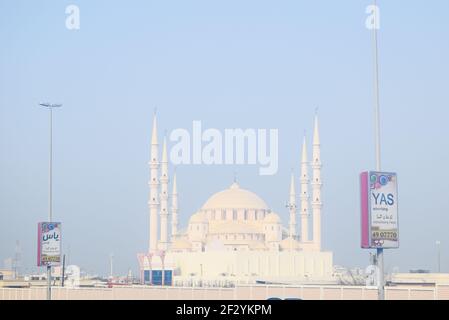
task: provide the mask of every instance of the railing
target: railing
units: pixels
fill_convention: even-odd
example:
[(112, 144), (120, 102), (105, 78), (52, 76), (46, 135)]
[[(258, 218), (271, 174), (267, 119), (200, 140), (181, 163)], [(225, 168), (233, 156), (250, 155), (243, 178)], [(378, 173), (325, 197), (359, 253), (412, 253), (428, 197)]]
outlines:
[[(56, 287), (52, 288), (52, 299), (57, 300), (147, 300), (156, 299), (179, 300), (200, 300), (204, 299), (213, 300), (263, 300), (274, 297), (281, 298), (298, 298), (306, 300), (377, 300), (377, 288), (356, 286), (340, 286), (306, 285), (302, 286), (256, 285), (242, 285), (234, 288), (186, 287), (157, 287), (137, 286), (105, 288), (68, 288)], [(440, 285), (430, 288), (422, 288), (386, 287), (386, 300), (449, 300), (449, 284), (446, 285)], [(0, 300), (46, 300), (46, 287), (32, 287), (30, 288), (0, 288)]]

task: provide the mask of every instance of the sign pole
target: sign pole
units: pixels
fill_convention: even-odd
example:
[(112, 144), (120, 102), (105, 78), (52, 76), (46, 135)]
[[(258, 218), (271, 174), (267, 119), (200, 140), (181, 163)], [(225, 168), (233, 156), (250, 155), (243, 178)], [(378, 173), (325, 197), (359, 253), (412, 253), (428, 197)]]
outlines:
[[(52, 147), (52, 112), (53, 108), (63, 106), (59, 104), (41, 103), (40, 105), (49, 109), (50, 113), (50, 132), (49, 141), (50, 139), (49, 148), (49, 220), (50, 224), (53, 220), (52, 213)], [(48, 262), (47, 267), (47, 300), (51, 300), (51, 262)]]
[(385, 286), (384, 273), (384, 249), (382, 248), (377, 248), (377, 262), (379, 270), (379, 277), (378, 292), (379, 300), (385, 300), (385, 291), (384, 284)]
[[(373, 29), (373, 37), (374, 59), (374, 91), (375, 102), (374, 106), (375, 110), (375, 138), (376, 160), (376, 170), (380, 172), (381, 170), (381, 153), (380, 130), (380, 113), (379, 90), (379, 74), (378, 51), (378, 47), (377, 30), (379, 26), (377, 23), (379, 18), (378, 13), (377, 0), (374, 0), (374, 17), (375, 25)], [(384, 278), (384, 252), (383, 248), (377, 248), (377, 265), (379, 270), (379, 274), (378, 293), (379, 300), (385, 300), (385, 294), (384, 287), (385, 283)]]
[[(52, 107), (50, 107), (50, 139), (49, 170), (49, 222), (52, 222)], [(48, 265), (47, 266), (47, 300), (51, 300), (51, 264), (50, 264)]]

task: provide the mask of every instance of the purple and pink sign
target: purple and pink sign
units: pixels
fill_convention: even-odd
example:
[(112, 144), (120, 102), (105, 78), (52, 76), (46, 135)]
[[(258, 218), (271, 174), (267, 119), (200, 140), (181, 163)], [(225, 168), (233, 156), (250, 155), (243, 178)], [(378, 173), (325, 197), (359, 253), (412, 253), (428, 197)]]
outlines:
[(61, 261), (61, 222), (39, 222), (38, 225), (38, 247), (37, 266), (55, 266), (60, 265)]
[(361, 185), (361, 247), (366, 249), (381, 248), (399, 248), (398, 202), (397, 177), (396, 173), (370, 171), (361, 173), (360, 177)]

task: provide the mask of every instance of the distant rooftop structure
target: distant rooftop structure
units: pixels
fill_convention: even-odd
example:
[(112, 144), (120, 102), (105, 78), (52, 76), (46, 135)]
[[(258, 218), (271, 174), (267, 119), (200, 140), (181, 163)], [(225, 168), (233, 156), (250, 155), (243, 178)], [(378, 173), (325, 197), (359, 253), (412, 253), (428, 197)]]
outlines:
[(410, 273), (413, 274), (429, 274), (431, 273), (430, 270), (418, 269), (414, 269), (416, 270), (410, 270)]
[[(414, 287), (418, 286), (433, 287), (437, 285), (449, 285), (449, 274), (445, 273), (416, 272), (402, 273), (392, 274), (389, 283), (390, 286), (410, 286)], [(418, 270), (421, 271), (427, 271), (425, 270)]]

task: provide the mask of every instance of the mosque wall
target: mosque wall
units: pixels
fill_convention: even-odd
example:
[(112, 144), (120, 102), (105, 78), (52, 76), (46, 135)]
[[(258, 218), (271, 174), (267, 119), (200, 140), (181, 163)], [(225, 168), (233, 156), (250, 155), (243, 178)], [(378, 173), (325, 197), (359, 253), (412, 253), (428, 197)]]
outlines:
[(241, 251), (237, 252), (227, 251), (217, 251), (215, 252), (191, 252), (167, 253), (166, 260), (171, 261), (173, 267), (175, 271), (175, 277), (181, 278), (198, 277), (205, 279), (216, 279), (222, 277), (233, 277), (240, 279), (248, 278), (267, 281), (278, 281), (281, 279), (290, 280), (294, 279), (307, 281), (314, 280), (319, 281), (332, 279), (333, 267), (333, 257), (331, 252), (310, 252), (286, 251), (280, 252), (272, 251)]

